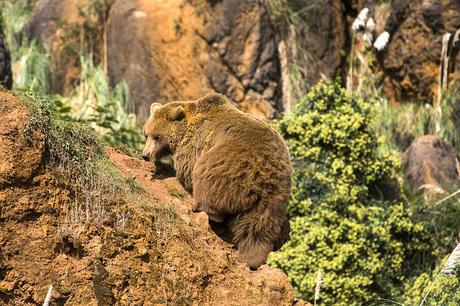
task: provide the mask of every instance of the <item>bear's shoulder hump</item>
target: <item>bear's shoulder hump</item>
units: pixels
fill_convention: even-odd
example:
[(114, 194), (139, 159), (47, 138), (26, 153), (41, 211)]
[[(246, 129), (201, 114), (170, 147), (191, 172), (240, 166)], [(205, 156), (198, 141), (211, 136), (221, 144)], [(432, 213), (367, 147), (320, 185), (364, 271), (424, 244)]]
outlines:
[(227, 98), (224, 95), (220, 94), (209, 94), (205, 96), (205, 97), (198, 100), (198, 103), (202, 105), (213, 106), (221, 105), (229, 102)]

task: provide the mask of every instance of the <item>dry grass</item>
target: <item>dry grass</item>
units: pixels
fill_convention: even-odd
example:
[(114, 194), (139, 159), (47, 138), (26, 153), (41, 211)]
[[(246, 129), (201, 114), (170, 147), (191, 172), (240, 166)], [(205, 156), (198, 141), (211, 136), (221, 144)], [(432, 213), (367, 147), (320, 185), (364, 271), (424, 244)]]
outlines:
[(49, 306), (50, 301), (51, 301), (53, 290), (53, 285), (50, 285), (49, 290), (48, 288), (47, 294), (44, 301), (43, 306)]
[(315, 286), (314, 303), (315, 306), (317, 305), (317, 301), (319, 301), (320, 295), (320, 291), (321, 285), (323, 282), (321, 272), (322, 271), (318, 270), (317, 275)]
[(460, 242), (455, 248), (448, 258), (445, 264), (440, 273), (444, 275), (448, 276), (452, 275), (460, 264)]

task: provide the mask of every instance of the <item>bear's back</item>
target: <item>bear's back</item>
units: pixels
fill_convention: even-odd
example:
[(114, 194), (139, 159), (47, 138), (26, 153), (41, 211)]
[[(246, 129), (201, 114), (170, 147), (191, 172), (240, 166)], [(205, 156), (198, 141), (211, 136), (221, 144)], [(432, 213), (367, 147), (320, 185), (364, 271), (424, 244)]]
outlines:
[(282, 151), (287, 158), (287, 147), (281, 135), (271, 126), (267, 123), (249, 114), (243, 112), (239, 110), (231, 104), (218, 105), (212, 109), (208, 109), (206, 129), (222, 142), (228, 142), (229, 145), (243, 145), (251, 147), (258, 150), (265, 149), (272, 147)]
[(233, 186), (242, 192), (247, 189), (247, 193), (254, 193), (250, 190), (262, 188), (269, 181), (285, 181), (286, 185), (290, 185), (290, 177), (292, 169), (286, 143), (279, 133), (267, 123), (241, 111), (229, 103), (215, 108), (206, 118), (201, 128), (206, 130), (207, 145), (199, 158), (198, 165), (208, 175), (212, 175), (217, 180), (226, 181), (221, 185)]

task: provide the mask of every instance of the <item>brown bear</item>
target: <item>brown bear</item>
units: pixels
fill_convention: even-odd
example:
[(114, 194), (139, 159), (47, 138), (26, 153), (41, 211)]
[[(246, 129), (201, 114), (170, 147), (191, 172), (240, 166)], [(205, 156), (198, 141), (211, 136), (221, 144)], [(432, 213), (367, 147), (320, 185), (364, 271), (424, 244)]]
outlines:
[(147, 140), (142, 156), (144, 159), (156, 162), (167, 155), (172, 154), (177, 177), (184, 188), (194, 196), (193, 212), (204, 211), (209, 215), (210, 223), (225, 225), (232, 243), (237, 247), (240, 260), (247, 263), (251, 269), (256, 269), (265, 262), (269, 252), (279, 249), (289, 238), (289, 223), (286, 216), (286, 210), (290, 195), (292, 169), (286, 143), (278, 132), (266, 123), (238, 110), (224, 96), (215, 94), (195, 101), (171, 102), (164, 105), (157, 103), (151, 104), (150, 115), (143, 129)]

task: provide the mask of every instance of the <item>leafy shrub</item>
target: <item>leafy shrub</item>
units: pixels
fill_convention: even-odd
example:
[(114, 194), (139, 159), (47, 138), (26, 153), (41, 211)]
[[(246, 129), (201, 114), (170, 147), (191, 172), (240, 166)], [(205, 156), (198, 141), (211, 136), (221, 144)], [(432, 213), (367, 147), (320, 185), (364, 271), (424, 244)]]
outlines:
[(393, 181), (399, 166), (395, 155), (379, 153), (380, 140), (373, 132), (370, 104), (348, 94), (338, 83), (326, 84), (320, 83), (297, 104), (293, 114), (277, 123), (278, 127), (288, 144), (294, 169), (292, 197), (288, 209), (291, 225), (291, 240), (278, 252), (270, 255), (269, 264), (285, 271), (293, 284), (302, 297), (312, 300), (318, 270), (323, 275), (320, 302), (325, 305), (356, 305), (379, 297), (392, 298), (399, 297), (405, 277), (414, 269), (412, 263), (417, 261), (429, 247), (423, 227), (412, 222), (410, 210), (398, 200), (397, 187)]

